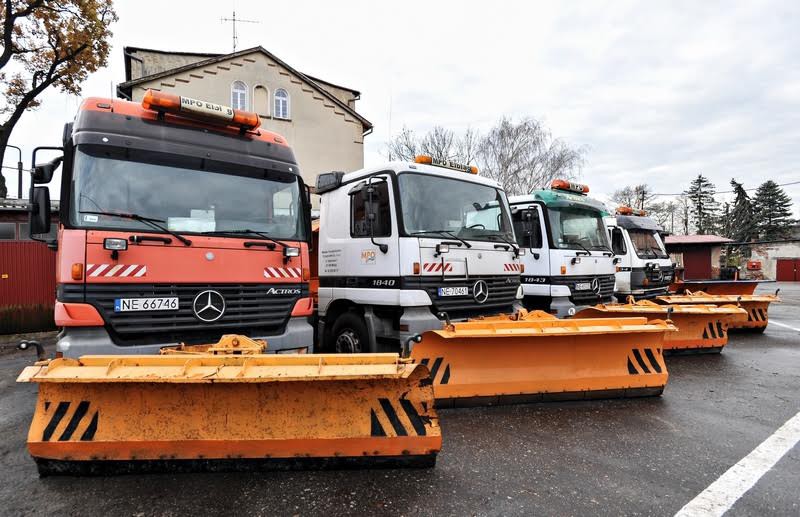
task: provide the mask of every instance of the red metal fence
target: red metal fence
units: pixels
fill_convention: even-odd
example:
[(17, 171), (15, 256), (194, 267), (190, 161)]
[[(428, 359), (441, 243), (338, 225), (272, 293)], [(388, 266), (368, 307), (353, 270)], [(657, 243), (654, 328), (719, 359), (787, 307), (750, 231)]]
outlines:
[(55, 298), (55, 252), (42, 243), (31, 241), (8, 241), (0, 243), (0, 334), (4, 334), (54, 329), (53, 310)]

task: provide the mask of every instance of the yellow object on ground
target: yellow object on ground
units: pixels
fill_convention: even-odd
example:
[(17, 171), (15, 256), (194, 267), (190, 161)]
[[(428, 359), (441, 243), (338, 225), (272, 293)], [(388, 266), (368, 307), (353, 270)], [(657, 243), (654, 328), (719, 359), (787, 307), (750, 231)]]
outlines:
[(668, 374), (662, 355), (664, 335), (676, 329), (666, 322), (648, 322), (646, 318), (577, 319), (560, 320), (546, 313), (521, 311), (518, 315), (486, 318), (449, 324), (442, 330), (424, 332), (421, 341), (413, 346), (410, 356), (415, 362), (425, 365), (431, 370), (437, 407), (504, 404), (544, 400), (567, 400), (661, 395), (667, 382)]
[(576, 314), (575, 318), (595, 318), (643, 316), (651, 320), (670, 320), (677, 327), (677, 331), (666, 335), (664, 341), (664, 353), (719, 353), (728, 341), (727, 329), (730, 324), (748, 319), (746, 311), (733, 305), (661, 305), (648, 300), (636, 302), (631, 301), (625, 304), (602, 304), (586, 308)]
[(673, 305), (694, 304), (713, 304), (719, 306), (732, 304), (743, 308), (747, 313), (747, 319), (733, 322), (729, 325), (729, 329), (747, 329), (762, 333), (768, 325), (768, 310), (770, 303), (778, 303), (781, 299), (776, 295), (712, 295), (699, 291), (694, 293), (688, 292), (682, 295), (661, 296), (656, 299), (658, 303)]
[(25, 368), (17, 381), (39, 383), (38, 399), (28, 437), (28, 447), (42, 475), (67, 473), (82, 474), (129, 473), (145, 471), (254, 470), (268, 468), (344, 468), (368, 466), (433, 466), (442, 441), (428, 369), (392, 354), (328, 355), (205, 354), (189, 355), (171, 353), (155, 356), (85, 356), (78, 359), (56, 359)]

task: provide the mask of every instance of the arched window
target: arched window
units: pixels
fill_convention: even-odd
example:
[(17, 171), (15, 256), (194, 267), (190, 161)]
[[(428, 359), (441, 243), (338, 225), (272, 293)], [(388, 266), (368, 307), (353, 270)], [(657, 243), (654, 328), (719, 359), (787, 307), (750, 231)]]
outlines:
[(241, 81), (234, 81), (231, 86), (231, 107), (240, 110), (247, 110), (247, 87), (245, 83)]
[(253, 97), (253, 106), (252, 111), (254, 111), (258, 114), (265, 117), (269, 115), (269, 93), (265, 86), (258, 85), (254, 88)]
[(290, 119), (289, 102), (289, 96), (287, 91), (281, 88), (276, 90), (274, 96), (274, 118), (287, 119)]

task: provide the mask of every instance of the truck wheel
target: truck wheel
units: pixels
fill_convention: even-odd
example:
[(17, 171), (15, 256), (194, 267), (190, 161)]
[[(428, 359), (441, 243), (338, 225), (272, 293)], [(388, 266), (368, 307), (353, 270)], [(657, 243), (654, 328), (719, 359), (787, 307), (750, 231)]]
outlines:
[(350, 311), (338, 317), (334, 323), (331, 342), (334, 353), (361, 353), (369, 351), (369, 336), (366, 325), (362, 318), (354, 312)]

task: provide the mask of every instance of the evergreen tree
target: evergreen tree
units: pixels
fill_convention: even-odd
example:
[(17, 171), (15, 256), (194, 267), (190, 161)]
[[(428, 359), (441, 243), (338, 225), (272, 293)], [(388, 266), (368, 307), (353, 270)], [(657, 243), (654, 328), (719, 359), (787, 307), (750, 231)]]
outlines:
[(757, 227), (761, 239), (770, 240), (788, 238), (791, 232), (791, 227), (795, 222), (792, 217), (792, 201), (785, 191), (772, 180), (768, 180), (759, 186), (753, 200), (753, 208), (755, 215)]
[(730, 232), (726, 236), (740, 242), (745, 242), (757, 237), (757, 229), (752, 200), (742, 185), (733, 178), (730, 183), (734, 192), (735, 198), (729, 220), (730, 224)]
[(699, 174), (691, 183), (689, 189), (683, 192), (688, 200), (689, 206), (689, 213), (695, 230), (697, 234), (710, 234), (717, 230), (719, 203), (715, 200), (714, 196), (716, 192), (716, 186), (701, 174)]

